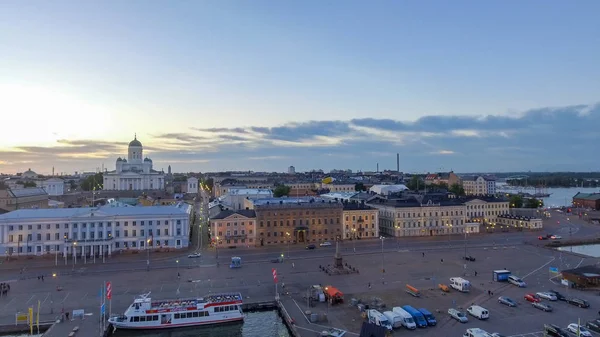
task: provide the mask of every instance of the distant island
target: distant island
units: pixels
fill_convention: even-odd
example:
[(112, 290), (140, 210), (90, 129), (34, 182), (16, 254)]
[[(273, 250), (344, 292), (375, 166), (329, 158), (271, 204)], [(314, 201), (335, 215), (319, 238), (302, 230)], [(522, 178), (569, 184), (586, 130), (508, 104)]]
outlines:
[(600, 172), (566, 172), (546, 173), (526, 172), (524, 173), (506, 173), (496, 174), (496, 177), (505, 181), (510, 186), (517, 186), (543, 188), (556, 187), (571, 188), (569, 187), (600, 188)]

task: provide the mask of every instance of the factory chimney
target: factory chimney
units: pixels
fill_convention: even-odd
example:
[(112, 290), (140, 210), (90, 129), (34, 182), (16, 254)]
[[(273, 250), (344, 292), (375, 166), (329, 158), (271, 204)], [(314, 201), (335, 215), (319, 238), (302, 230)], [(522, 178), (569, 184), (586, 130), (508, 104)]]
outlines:
[(397, 172), (400, 172), (399, 167), (399, 153), (397, 153)]
[(379, 163), (377, 163), (377, 168), (376, 172), (379, 173)]

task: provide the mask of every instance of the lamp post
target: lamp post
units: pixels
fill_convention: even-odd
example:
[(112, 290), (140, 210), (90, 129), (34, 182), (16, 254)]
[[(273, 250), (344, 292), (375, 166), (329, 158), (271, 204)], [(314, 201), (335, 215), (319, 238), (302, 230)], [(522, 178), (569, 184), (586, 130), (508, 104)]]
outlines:
[(218, 267), (219, 264), (218, 250), (219, 240), (219, 236), (216, 236), (215, 248), (216, 256), (216, 261)]
[(151, 242), (151, 239), (147, 239), (146, 242), (147, 260), (147, 268), (148, 272), (150, 268), (150, 251), (149, 247)]
[(451, 246), (451, 234), (452, 224), (448, 223), (445, 225), (447, 226), (448, 234), (448, 242), (450, 248)]
[(54, 249), (55, 251), (55, 266), (59, 265), (58, 264), (58, 250), (55, 246), (56, 249)]
[(384, 285), (385, 281), (385, 277), (384, 260), (384, 239), (386, 239), (382, 236), (380, 236), (381, 244), (382, 262), (382, 282)]
[(176, 262), (177, 268), (178, 280), (180, 276), (179, 269), (179, 261), (177, 258)]
[(72, 244), (72, 248), (73, 262), (73, 270), (74, 270), (77, 258), (76, 255), (77, 255), (76, 248), (77, 243), (75, 240)]
[(286, 232), (287, 240), (287, 257), (289, 260), (290, 256), (290, 244), (291, 234), (288, 232)]

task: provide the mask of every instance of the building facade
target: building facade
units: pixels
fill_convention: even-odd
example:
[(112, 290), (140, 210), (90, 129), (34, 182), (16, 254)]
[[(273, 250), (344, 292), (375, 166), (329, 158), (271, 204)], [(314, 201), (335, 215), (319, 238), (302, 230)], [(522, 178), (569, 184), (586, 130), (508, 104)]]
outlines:
[(600, 210), (600, 193), (584, 193), (578, 192), (573, 198), (573, 206), (583, 208), (590, 208), (596, 210)]
[(446, 200), (435, 201), (430, 199), (425, 201), (420, 201), (413, 198), (405, 200), (377, 200), (369, 204), (371, 206), (379, 210), (379, 217), (380, 233), (385, 235), (397, 237), (408, 236), (430, 236), (447, 235), (463, 233), (475, 233), (479, 232), (479, 224), (468, 222), (466, 216), (466, 209), (464, 204), (458, 201)]
[(498, 216), (508, 214), (510, 213), (509, 202), (507, 199), (483, 196), (483, 197), (471, 199), (465, 202), (466, 212), (466, 217), (468, 222), (476, 222), (485, 225), (494, 225), (497, 221)]
[(343, 202), (343, 217), (342, 238), (345, 240), (352, 239), (356, 239), (379, 238), (379, 212), (378, 210), (363, 203), (355, 202)]
[(194, 177), (191, 177), (187, 179), (187, 186), (186, 193), (191, 194), (197, 194), (199, 189), (198, 183), (198, 179)]
[(116, 161), (116, 170), (104, 173), (103, 190), (161, 190), (165, 188), (165, 176), (164, 172), (160, 172), (153, 169), (152, 159), (143, 157), (143, 147), (136, 137), (129, 143), (128, 150), (128, 159), (123, 159), (119, 157)]
[(227, 210), (221, 212), (214, 217), (210, 218), (210, 222), (212, 239), (212, 244), (221, 247), (241, 247), (255, 245), (256, 237), (256, 215), (254, 210), (239, 210), (235, 211), (231, 210)]
[(189, 228), (193, 211), (192, 206), (181, 203), (175, 206), (123, 207), (104, 206), (92, 208), (76, 208), (19, 210), (0, 215), (0, 255), (16, 256), (23, 255), (38, 255), (54, 253), (67, 261), (67, 256), (71, 256), (75, 262), (78, 257), (110, 255), (115, 251), (126, 250), (139, 250), (159, 248), (186, 248), (189, 243)]
[(58, 178), (51, 178), (42, 182), (42, 186), (41, 187), (45, 190), (48, 195), (53, 196), (59, 196), (64, 195), (65, 185), (63, 180)]
[(437, 173), (429, 174), (424, 178), (425, 185), (440, 184), (445, 184), (449, 187), (455, 184), (461, 184), (461, 178), (452, 171), (448, 173)]
[(498, 216), (496, 226), (501, 226), (515, 228), (523, 230), (524, 229), (530, 229), (534, 230), (543, 228), (543, 222), (541, 218), (533, 217), (528, 217), (516, 216), (508, 214), (505, 214)]
[(254, 207), (256, 214), (256, 237), (255, 246), (261, 246), (279, 244), (299, 244), (316, 243), (335, 240), (342, 237), (342, 225), (343, 207), (341, 203), (330, 200), (311, 198), (275, 198), (255, 200)]
[(248, 200), (254, 199), (271, 198), (273, 197), (273, 192), (269, 189), (244, 189), (230, 189), (227, 194), (219, 198), (222, 205), (233, 210), (242, 210), (247, 208), (251, 210), (252, 206), (247, 204)]
[(479, 195), (477, 196), (486, 195), (492, 195), (496, 194), (496, 183), (495, 178), (491, 177), (483, 176), (466, 176), (462, 178), (462, 184), (466, 195)]

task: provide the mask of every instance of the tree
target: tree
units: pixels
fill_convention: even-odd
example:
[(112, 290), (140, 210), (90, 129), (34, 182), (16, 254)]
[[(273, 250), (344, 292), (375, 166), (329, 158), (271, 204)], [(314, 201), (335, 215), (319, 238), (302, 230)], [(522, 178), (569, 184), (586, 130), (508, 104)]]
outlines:
[(538, 208), (543, 206), (543, 201), (535, 198), (529, 198), (525, 206), (527, 208)]
[(208, 188), (211, 192), (212, 190), (214, 185), (214, 181), (213, 178), (209, 178), (204, 181), (204, 183)]
[(366, 189), (363, 183), (361, 182), (359, 182), (355, 184), (355, 191), (361, 192), (362, 191), (366, 191)]
[(410, 180), (406, 185), (407, 188), (411, 190), (416, 191), (421, 187), (423, 186), (423, 184), (420, 179), (417, 175), (413, 175)]
[(460, 184), (456, 183), (454, 184), (452, 184), (449, 189), (449, 192), (453, 193), (458, 196), (465, 196), (466, 194), (464, 188)]
[(438, 182), (440, 183), (435, 184), (435, 187), (440, 190), (448, 190), (449, 188), (447, 183), (443, 182)]
[(77, 188), (77, 185), (74, 180), (69, 180), (70, 190), (73, 191)]
[(509, 207), (514, 208), (522, 208), (523, 206), (523, 198), (519, 195), (514, 195), (510, 197), (509, 202)]
[(289, 186), (283, 185), (277, 185), (273, 191), (273, 193), (274, 197), (278, 197), (287, 196), (289, 195), (291, 189)]
[(89, 176), (82, 181), (80, 185), (83, 190), (85, 191), (98, 190), (102, 190), (103, 188), (103, 174), (101, 173), (96, 173), (95, 175), (91, 176)]
[(31, 187), (35, 187), (37, 186), (35, 182), (31, 181), (26, 181), (23, 183), (23, 187), (26, 188)]

